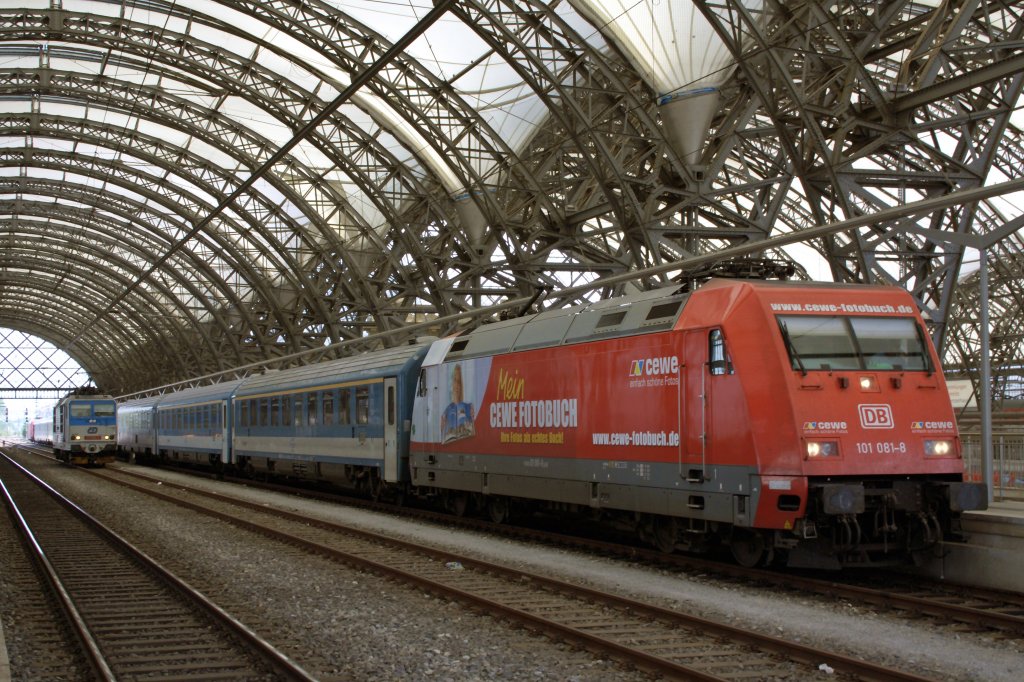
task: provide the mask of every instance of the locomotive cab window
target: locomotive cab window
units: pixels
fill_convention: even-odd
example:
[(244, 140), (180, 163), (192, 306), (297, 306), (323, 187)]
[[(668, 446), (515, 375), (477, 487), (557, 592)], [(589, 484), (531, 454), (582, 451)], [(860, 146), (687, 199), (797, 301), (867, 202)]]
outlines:
[(709, 370), (711, 375), (720, 376), (734, 373), (734, 369), (726, 345), (723, 333), (720, 329), (712, 329), (709, 334)]
[(799, 316), (778, 316), (777, 321), (794, 370), (802, 371), (815, 370), (932, 371), (922, 332), (913, 318), (897, 317), (856, 317), (803, 315)]

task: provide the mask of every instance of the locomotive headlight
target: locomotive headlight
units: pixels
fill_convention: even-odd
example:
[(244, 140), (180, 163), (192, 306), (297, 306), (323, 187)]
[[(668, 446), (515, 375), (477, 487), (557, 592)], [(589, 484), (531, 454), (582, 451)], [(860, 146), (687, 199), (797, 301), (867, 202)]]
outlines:
[(808, 459), (815, 459), (838, 456), (838, 441), (808, 441), (806, 444), (806, 454)]
[(104, 440), (113, 440), (113, 436), (108, 434), (104, 436)]
[(82, 436), (78, 434), (73, 434), (71, 438), (71, 440), (75, 441), (83, 439), (82, 438)]
[(948, 456), (954, 452), (953, 442), (949, 440), (925, 440), (925, 452), (926, 456)]
[(859, 378), (859, 384), (862, 391), (874, 392), (879, 390), (875, 376), (866, 375)]

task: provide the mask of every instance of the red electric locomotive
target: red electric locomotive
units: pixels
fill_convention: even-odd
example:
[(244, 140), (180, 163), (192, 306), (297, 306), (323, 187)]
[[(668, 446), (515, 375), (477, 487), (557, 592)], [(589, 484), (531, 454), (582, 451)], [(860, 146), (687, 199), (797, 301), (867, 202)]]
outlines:
[(959, 512), (986, 507), (985, 485), (963, 482), (963, 462), (953, 412), (935, 352), (911, 297), (900, 288), (714, 279), (693, 293), (664, 289), (485, 325), (469, 334), (436, 341), (423, 361), (413, 414), (409, 469), (412, 485), (442, 493), (457, 511), (476, 503), (500, 521), (514, 504), (586, 513), (633, 526), (646, 540), (667, 551), (727, 545), (743, 565), (783, 559), (791, 566), (833, 567), (902, 562), (959, 533)]

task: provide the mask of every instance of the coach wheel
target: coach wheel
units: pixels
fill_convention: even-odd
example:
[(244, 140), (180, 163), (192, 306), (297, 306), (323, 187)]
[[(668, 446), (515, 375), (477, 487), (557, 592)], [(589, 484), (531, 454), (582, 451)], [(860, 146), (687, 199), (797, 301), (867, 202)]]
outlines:
[(369, 477), (369, 493), (373, 501), (378, 502), (381, 500), (384, 489), (384, 483), (378, 471), (376, 470), (371, 470)]
[(653, 530), (653, 543), (658, 550), (669, 555), (674, 552), (678, 538), (678, 528), (677, 519), (670, 517), (658, 517), (654, 519)]
[(491, 521), (496, 524), (501, 524), (507, 520), (509, 513), (509, 504), (506, 498), (499, 496), (489, 496), (487, 505), (488, 515)]
[(730, 549), (735, 560), (742, 566), (749, 568), (755, 567), (765, 559), (766, 547), (764, 536), (756, 531), (745, 529), (734, 528), (730, 541)]

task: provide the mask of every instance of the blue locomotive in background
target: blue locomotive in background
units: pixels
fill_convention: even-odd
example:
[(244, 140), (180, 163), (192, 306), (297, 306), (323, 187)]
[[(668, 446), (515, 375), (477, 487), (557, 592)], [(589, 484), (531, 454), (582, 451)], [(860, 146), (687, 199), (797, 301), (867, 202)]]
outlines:
[(54, 407), (53, 412), (51, 441), (55, 457), (63, 462), (81, 465), (102, 465), (113, 461), (117, 450), (117, 403), (112, 396), (100, 394), (94, 389), (79, 389), (63, 397)]

